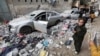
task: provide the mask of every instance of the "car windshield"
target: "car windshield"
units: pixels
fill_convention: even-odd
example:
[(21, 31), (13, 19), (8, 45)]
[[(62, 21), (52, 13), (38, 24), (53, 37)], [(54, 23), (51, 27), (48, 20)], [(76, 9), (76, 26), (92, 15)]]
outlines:
[(30, 14), (26, 14), (25, 16), (31, 19), (33, 19), (34, 18), (36, 14), (28, 13)]
[(30, 13), (28, 14), (25, 15), (31, 16), (35, 16), (35, 14)]

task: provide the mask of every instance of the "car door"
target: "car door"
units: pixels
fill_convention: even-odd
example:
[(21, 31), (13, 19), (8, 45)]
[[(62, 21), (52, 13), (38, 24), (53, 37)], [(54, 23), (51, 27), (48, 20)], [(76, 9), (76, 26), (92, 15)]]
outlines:
[(48, 20), (46, 18), (46, 13), (41, 13), (41, 14), (37, 16), (35, 21), (33, 21), (35, 29), (41, 32), (47, 33), (47, 28)]
[(58, 20), (62, 19), (61, 18), (60, 14), (58, 14), (54, 12), (49, 12), (46, 14), (50, 16), (46, 17), (48, 18), (48, 26), (50, 26), (55, 25), (55, 24), (57, 21)]
[[(48, 25), (49, 26), (53, 25), (55, 20), (53, 18), (52, 12), (47, 12), (46, 15), (47, 13)], [(51, 19), (52, 19), (52, 20), (51, 21)]]

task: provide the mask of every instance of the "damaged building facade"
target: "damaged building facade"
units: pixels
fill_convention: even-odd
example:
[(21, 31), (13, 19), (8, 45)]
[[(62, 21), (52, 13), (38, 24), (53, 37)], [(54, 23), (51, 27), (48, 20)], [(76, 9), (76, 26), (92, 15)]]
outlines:
[[(59, 11), (57, 12), (62, 12), (66, 10), (71, 9), (72, 2), (73, 0), (0, 0), (0, 17), (4, 19), (8, 18), (11, 19), (15, 17), (19, 17), (20, 15), (24, 15), (29, 13), (35, 10), (41, 9), (54, 10)], [(96, 0), (88, 0), (92, 2), (94, 1), (98, 1)], [(76, 1), (78, 0), (75, 0)]]
[(70, 7), (72, 0), (7, 0), (11, 11), (14, 18), (15, 17), (20, 15), (24, 15), (35, 10), (40, 9), (54, 10), (61, 12), (67, 9), (70, 9)]

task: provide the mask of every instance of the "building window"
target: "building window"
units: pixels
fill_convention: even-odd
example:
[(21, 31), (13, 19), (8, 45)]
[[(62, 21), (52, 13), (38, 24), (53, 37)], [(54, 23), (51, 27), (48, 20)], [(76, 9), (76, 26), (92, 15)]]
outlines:
[(67, 2), (69, 1), (67, 0), (63, 0)]
[(35, 1), (38, 2), (38, 0)]
[(47, 0), (44, 1), (47, 2)]
[(27, 2), (27, 0), (24, 1)]
[(41, 1), (42, 3), (42, 0)]
[(30, 1), (33, 2), (33, 0)]
[(17, 1), (20, 2), (20, 0)]

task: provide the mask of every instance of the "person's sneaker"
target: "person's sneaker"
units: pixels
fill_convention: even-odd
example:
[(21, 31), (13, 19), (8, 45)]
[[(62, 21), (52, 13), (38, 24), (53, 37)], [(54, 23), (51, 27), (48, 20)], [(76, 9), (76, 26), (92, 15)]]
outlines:
[(68, 50), (69, 48), (70, 50), (71, 46), (66, 46)]
[(76, 55), (78, 55), (78, 52), (76, 51), (73, 53)]

